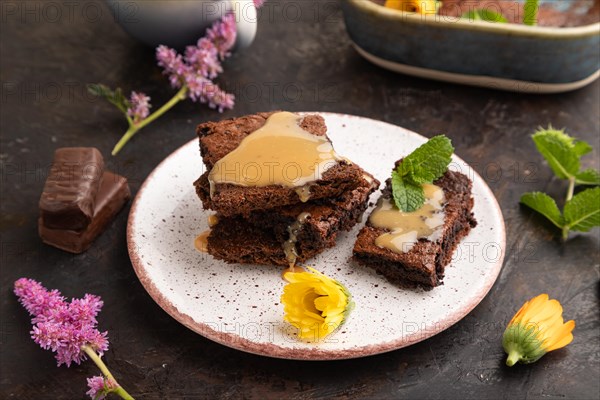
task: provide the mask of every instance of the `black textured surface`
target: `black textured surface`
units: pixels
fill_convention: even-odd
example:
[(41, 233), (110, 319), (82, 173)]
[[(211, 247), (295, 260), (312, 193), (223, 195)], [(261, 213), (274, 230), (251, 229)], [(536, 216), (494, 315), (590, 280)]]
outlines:
[[(154, 62), (154, 53), (127, 36), (117, 25), (102, 2), (2, 2), (0, 31), (1, 101), (1, 183), (0, 398), (29, 399), (84, 399), (85, 378), (98, 372), (91, 362), (69, 368), (56, 368), (52, 353), (39, 349), (29, 337), (29, 319), (11, 292), (13, 281), (22, 276), (34, 278), (70, 297), (88, 292), (100, 295), (106, 303), (99, 319), (101, 328), (109, 331), (111, 346), (105, 358), (118, 380), (138, 399), (301, 398), (474, 398), (596, 398), (600, 397), (599, 290), (599, 232), (573, 236), (564, 247), (553, 239), (548, 223), (517, 204), (520, 194), (528, 190), (544, 190), (561, 199), (566, 188), (541, 161), (528, 135), (539, 125), (553, 124), (593, 143), (597, 150), (585, 159), (588, 165), (599, 168), (599, 83), (569, 94), (540, 96), (514, 94), (433, 82), (390, 73), (363, 61), (349, 44), (337, 2), (284, 2), (269, 0), (261, 16), (257, 40), (249, 51), (232, 56), (220, 82), (239, 97), (235, 110), (221, 114), (187, 101), (140, 133), (116, 158), (107, 155), (125, 127), (123, 119), (108, 103), (86, 97), (84, 84), (97, 81), (147, 92), (157, 106), (173, 93)], [(271, 359), (238, 352), (209, 341), (178, 324), (154, 303), (136, 278), (126, 253), (125, 232), (127, 210), (123, 211), (87, 253), (75, 256), (42, 244), (37, 235), (37, 205), (54, 148), (66, 146), (96, 146), (104, 153), (109, 170), (128, 177), (134, 194), (150, 171), (169, 153), (195, 136), (194, 129), (199, 122), (274, 109), (328, 111), (361, 115), (394, 123), (429, 136), (445, 132), (452, 139), (458, 154), (473, 165), (493, 189), (502, 207), (507, 227), (507, 256), (501, 275), (485, 300), (458, 324), (431, 339), (402, 350), (358, 360), (306, 363)], [(566, 317), (577, 321), (574, 343), (529, 366), (504, 367), (500, 339), (506, 322), (525, 300), (545, 291), (563, 303)]]

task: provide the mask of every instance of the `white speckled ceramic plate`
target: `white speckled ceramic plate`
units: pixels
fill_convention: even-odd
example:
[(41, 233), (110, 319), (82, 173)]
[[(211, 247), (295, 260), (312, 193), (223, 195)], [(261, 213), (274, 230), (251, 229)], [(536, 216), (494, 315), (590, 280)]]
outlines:
[[(444, 285), (429, 291), (404, 289), (391, 284), (373, 272), (350, 261), (352, 247), (360, 226), (339, 236), (337, 246), (306, 263), (342, 282), (352, 293), (356, 306), (346, 323), (336, 332), (320, 343), (301, 342), (297, 339), (293, 328), (283, 322), (283, 307), (279, 300), (284, 284), (280, 267), (266, 266), (229, 265), (195, 250), (193, 243), (196, 236), (207, 229), (207, 212), (203, 210), (191, 183), (204, 171), (196, 139), (185, 145), (165, 159), (151, 174), (141, 188), (132, 206), (128, 224), (128, 247), (133, 266), (142, 284), (157, 303), (176, 320), (198, 333), (221, 344), (252, 353), (281, 358), (317, 360), (361, 357), (401, 348), (433, 336), (466, 316), (486, 295), (498, 276), (504, 256), (505, 233), (502, 215), (494, 196), (483, 180), (462, 160), (455, 156), (451, 168), (465, 173), (473, 180), (474, 212), (479, 224), (461, 243), (446, 271)], [(397, 126), (361, 117), (324, 113), (330, 136), (338, 153), (349, 158), (384, 182), (394, 162), (427, 140), (423, 136)]]

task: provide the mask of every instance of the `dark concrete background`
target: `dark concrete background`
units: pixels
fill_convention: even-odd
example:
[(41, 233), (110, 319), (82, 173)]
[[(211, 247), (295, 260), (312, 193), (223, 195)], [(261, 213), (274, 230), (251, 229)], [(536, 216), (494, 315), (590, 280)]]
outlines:
[[(599, 288), (600, 235), (597, 229), (588, 234), (576, 234), (563, 246), (553, 236), (558, 235), (543, 219), (517, 205), (522, 192), (540, 189), (562, 199), (567, 186), (553, 177), (528, 136), (537, 126), (551, 124), (593, 144), (596, 150), (586, 158), (587, 166), (599, 167), (599, 82), (572, 93), (557, 95), (524, 95), (438, 83), (387, 72), (363, 61), (351, 47), (337, 2), (322, 2), (270, 0), (260, 16), (258, 37), (251, 49), (231, 57), (219, 82), (238, 96), (235, 110), (221, 114), (189, 101), (181, 104), (140, 133), (116, 159), (107, 155), (125, 128), (125, 121), (108, 103), (85, 96), (85, 83), (96, 82), (147, 92), (158, 106), (174, 93), (155, 65), (153, 50), (140, 45), (119, 28), (102, 2), (79, 1), (69, 2), (3, 1), (0, 38), (2, 196), (1, 201), (0, 398), (31, 399), (68, 399), (85, 397), (85, 378), (98, 373), (92, 362), (69, 368), (56, 368), (52, 353), (39, 349), (29, 337), (29, 319), (12, 294), (13, 281), (22, 276), (34, 278), (70, 297), (90, 292), (101, 296), (106, 303), (99, 318), (101, 329), (109, 331), (111, 346), (104, 359), (119, 380), (136, 398), (158, 399), (235, 398), (575, 398), (600, 397)], [(66, 146), (95, 146), (103, 152), (111, 169), (127, 176), (134, 193), (152, 169), (167, 155), (194, 137), (194, 128), (199, 122), (273, 109), (329, 111), (361, 115), (393, 123), (429, 136), (444, 133), (451, 137), (458, 153), (486, 179), (501, 204), (507, 227), (507, 256), (501, 275), (485, 300), (458, 324), (428, 340), (405, 349), (362, 359), (333, 362), (300, 362), (271, 359), (239, 352), (209, 341), (178, 324), (154, 303), (135, 276), (126, 251), (125, 230), (128, 209), (124, 210), (86, 254), (74, 256), (42, 244), (36, 233), (37, 204), (54, 148)], [(577, 321), (574, 343), (529, 366), (505, 367), (500, 338), (506, 323), (525, 300), (545, 291), (562, 302), (566, 318)]]

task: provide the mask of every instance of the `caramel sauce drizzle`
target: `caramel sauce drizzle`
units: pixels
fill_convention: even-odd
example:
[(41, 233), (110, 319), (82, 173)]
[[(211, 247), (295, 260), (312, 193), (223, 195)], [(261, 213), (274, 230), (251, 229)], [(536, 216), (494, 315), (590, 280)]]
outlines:
[(376, 208), (369, 218), (369, 222), (374, 227), (381, 228), (391, 231), (378, 236), (375, 242), (377, 246), (388, 249), (397, 253), (409, 252), (419, 240), (423, 238), (432, 241), (436, 241), (440, 239), (445, 216), (444, 209), (445, 198), (443, 190), (435, 185), (423, 184), (426, 199), (424, 205), (419, 209), (413, 212), (402, 212), (395, 205), (392, 199), (380, 198)]
[(226, 183), (249, 187), (261, 187), (273, 185), (295, 188), (301, 201), (307, 201), (310, 197), (310, 184), (322, 178), (322, 174), (342, 159), (334, 150), (330, 141), (324, 136), (316, 136), (303, 129), (298, 125), (303, 118), (290, 112), (278, 112), (271, 115), (263, 126), (245, 137), (241, 142), (238, 147), (216, 162), (209, 174), (209, 179), (212, 197), (215, 185)]

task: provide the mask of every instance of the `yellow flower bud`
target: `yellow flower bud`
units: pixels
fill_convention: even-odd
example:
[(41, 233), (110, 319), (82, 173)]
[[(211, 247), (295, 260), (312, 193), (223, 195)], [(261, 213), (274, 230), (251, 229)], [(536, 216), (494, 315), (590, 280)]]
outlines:
[(424, 15), (432, 15), (436, 14), (439, 8), (439, 2), (435, 0), (386, 0), (384, 6), (388, 8), (406, 12), (413, 12), (418, 13)]
[(508, 356), (506, 363), (510, 367), (519, 362), (525, 364), (535, 362), (548, 352), (561, 348), (569, 344), (573, 339), (572, 332), (576, 323), (572, 320), (564, 323), (562, 315), (563, 308), (557, 300), (549, 300), (548, 294), (542, 294), (525, 303), (510, 321), (503, 335), (503, 347)]
[(311, 268), (307, 268), (312, 272), (286, 272), (283, 277), (289, 283), (285, 286), (281, 301), (284, 306), (284, 320), (298, 329), (298, 336), (302, 339), (320, 340), (337, 329), (346, 319), (353, 306), (350, 294), (345, 287), (335, 280)]

